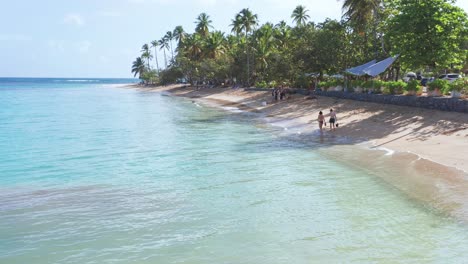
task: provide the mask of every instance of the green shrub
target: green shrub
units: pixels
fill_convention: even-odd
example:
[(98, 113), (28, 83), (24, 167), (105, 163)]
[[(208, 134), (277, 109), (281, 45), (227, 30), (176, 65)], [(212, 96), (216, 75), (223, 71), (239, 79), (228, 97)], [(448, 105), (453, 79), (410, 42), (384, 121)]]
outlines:
[(267, 88), (268, 86), (266, 82), (264, 81), (259, 81), (261, 82), (257, 82), (255, 85), (255, 87), (260, 88)]
[(357, 80), (351, 80), (350, 83), (351, 88), (353, 88), (362, 87), (364, 82), (365, 81)]
[(381, 80), (376, 80), (373, 82), (374, 88), (374, 92), (380, 92), (382, 91), (382, 87), (386, 86), (385, 85), (385, 82)]
[(363, 80), (362, 85), (361, 87), (366, 89), (370, 89), (373, 88), (373, 81), (371, 80), (367, 80), (369, 81), (364, 81)]
[(455, 91), (460, 92), (464, 90), (468, 89), (468, 78), (461, 78), (456, 80), (451, 83), (449, 83), (448, 88), (449, 92), (451, 91)]
[(329, 89), (331, 86), (332, 85), (330, 81), (322, 81), (320, 82), (319, 83), (319, 88), (320, 88), (325, 91)]
[(417, 92), (421, 89), (420, 82), (417, 80), (411, 80), (411, 81), (407, 83), (406, 87), (403, 89), (407, 92)]
[(430, 91), (434, 91), (437, 89), (438, 89), (442, 92), (447, 91), (445, 90), (449, 89), (449, 82), (446, 80), (441, 79), (437, 79), (428, 84), (428, 90)]
[(385, 94), (393, 94), (394, 92), (393, 93), (393, 88), (390, 84), (390, 82), (386, 82), (382, 83), (382, 93)]
[(278, 86), (278, 82), (276, 81), (270, 81), (270, 84), (269, 82), (268, 87), (273, 88), (277, 87)]
[(344, 80), (342, 79), (335, 79), (331, 80), (332, 82), (332, 86), (336, 87), (337, 86), (344, 86)]
[(395, 81), (397, 82), (393, 82), (394, 92), (396, 94), (402, 94), (405, 89), (406, 89), (407, 85), (407, 83), (402, 81)]
[(383, 82), (383, 86), (384, 88), (382, 92), (385, 94), (401, 94), (406, 89), (407, 83), (406, 83), (402, 81), (392, 81), (390, 82)]
[(375, 88), (379, 88), (383, 86), (385, 82), (381, 80), (374, 80), (374, 86)]

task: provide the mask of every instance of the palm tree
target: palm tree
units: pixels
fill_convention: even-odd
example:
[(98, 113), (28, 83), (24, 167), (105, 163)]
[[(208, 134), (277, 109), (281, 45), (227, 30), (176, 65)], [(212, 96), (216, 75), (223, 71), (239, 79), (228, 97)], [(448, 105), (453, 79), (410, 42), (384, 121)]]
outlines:
[(220, 31), (215, 31), (208, 36), (205, 42), (205, 46), (207, 57), (215, 59), (221, 54), (224, 54), (225, 50), (225, 40), (224, 35), (225, 34)]
[(183, 42), (187, 35), (182, 26), (178, 26), (174, 29), (173, 34), (173, 36), (176, 41), (178, 42), (178, 47)]
[[(344, 0), (343, 4), (342, 9), (344, 13), (342, 17), (347, 17), (351, 23), (354, 27), (360, 34), (365, 36), (365, 42), (367, 42), (367, 38), (366, 29), (373, 21), (374, 24), (373, 29), (374, 37), (377, 44), (377, 32), (378, 16), (381, 11), (382, 7), (383, 0)], [(375, 56), (377, 57), (378, 49), (376, 44)], [(384, 49), (384, 43), (382, 37), (382, 49)]]
[(291, 30), (289, 26), (287, 25), (285, 21), (280, 21), (275, 27), (275, 32), (274, 30), (275, 36), (275, 38), (277, 41), (278, 46), (284, 49), (288, 46), (288, 41), (290, 40), (291, 34)]
[(134, 76), (135, 78), (138, 73), (139, 77), (140, 79), (141, 77), (141, 76), (146, 70), (144, 63), (144, 62), (141, 57), (137, 57), (135, 61), (132, 64), (132, 68), (131, 72), (134, 73)]
[(196, 25), (195, 32), (205, 37), (208, 36), (210, 25), (212, 22), (209, 18), (209, 17), (206, 13), (202, 13), (197, 17), (197, 21), (195, 21)]
[(303, 26), (310, 17), (307, 13), (308, 11), (305, 6), (299, 5), (293, 10), (291, 17), (292, 19), (293, 17), (293, 22), (296, 22), (296, 25), (299, 26)]
[(203, 43), (201, 38), (199, 34), (192, 34), (187, 36), (185, 40), (182, 44), (182, 49), (185, 55), (186, 56), (192, 60), (196, 61), (201, 58), (203, 49)]
[(358, 30), (363, 30), (365, 26), (369, 24), (372, 20), (376, 18), (381, 6), (382, 0), (344, 0), (343, 4), (342, 9), (344, 13), (343, 16), (348, 17), (351, 22), (355, 25)]
[(149, 63), (149, 62), (152, 57), (152, 53), (151, 55), (150, 49), (148, 44), (144, 44), (141, 49), (142, 54), (141, 57), (142, 58), (146, 59), (147, 61), (147, 65), (148, 69), (150, 68)]
[(174, 55), (173, 51), (172, 40), (174, 39), (174, 35), (173, 35), (172, 31), (167, 31), (165, 36), (164, 37), (168, 42), (170, 46), (171, 54), (172, 62), (174, 59)]
[(147, 62), (147, 68), (149, 71), (150, 67), (150, 63), (149, 65), (151, 58), (152, 60), (153, 56), (150, 51), (146, 51), (142, 53), (141, 58), (146, 60)]
[[(245, 33), (246, 40), (248, 37), (248, 35), (258, 23), (258, 18), (256, 14), (254, 14), (247, 8), (248, 9), (243, 9), (237, 14), (235, 18), (232, 22), (233, 29), (231, 30), (237, 34), (241, 34), (239, 33), (243, 32)], [(247, 80), (248, 86), (250, 83), (250, 62), (249, 49), (248, 40), (247, 43), (246, 49), (247, 57)]]
[(158, 45), (159, 45), (157, 40), (153, 40), (152, 42), (151, 40), (151, 47), (155, 49), (155, 56), (154, 56), (156, 63), (156, 69), (159, 74), (159, 68), (157, 54), (157, 49)]
[(170, 48), (169, 47), (167, 39), (164, 36), (163, 38), (158, 41), (158, 43), (161, 51), (162, 49), (164, 53), (165, 68), (167, 68), (167, 59), (165, 50)]

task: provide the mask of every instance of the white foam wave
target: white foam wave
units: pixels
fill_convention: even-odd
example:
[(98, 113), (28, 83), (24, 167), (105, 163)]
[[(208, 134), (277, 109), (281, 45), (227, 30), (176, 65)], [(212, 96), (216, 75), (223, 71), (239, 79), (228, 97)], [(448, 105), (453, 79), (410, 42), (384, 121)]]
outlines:
[(236, 107), (233, 107), (225, 106), (221, 108), (230, 112), (238, 113), (243, 112), (243, 111)]
[(374, 149), (380, 150), (385, 152), (385, 156), (390, 156), (394, 154), (395, 154), (395, 150), (390, 149), (383, 147), (379, 147)]
[(66, 80), (66, 82), (100, 82), (100, 80), (96, 80), (82, 79), (77, 79), (75, 80)]

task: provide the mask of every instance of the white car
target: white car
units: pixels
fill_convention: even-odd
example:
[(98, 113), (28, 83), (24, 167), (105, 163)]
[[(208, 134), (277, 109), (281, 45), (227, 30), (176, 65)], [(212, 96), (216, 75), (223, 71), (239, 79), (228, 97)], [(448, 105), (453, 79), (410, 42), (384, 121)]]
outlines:
[(447, 81), (452, 82), (460, 78), (462, 78), (460, 74), (452, 73), (447, 73), (449, 74), (444, 74), (439, 76), (439, 79), (449, 80)]

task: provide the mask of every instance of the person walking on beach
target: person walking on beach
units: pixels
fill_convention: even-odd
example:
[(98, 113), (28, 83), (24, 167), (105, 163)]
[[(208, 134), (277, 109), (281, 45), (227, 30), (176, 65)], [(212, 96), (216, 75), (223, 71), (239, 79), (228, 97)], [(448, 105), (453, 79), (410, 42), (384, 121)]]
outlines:
[(330, 115), (329, 113), (330, 118), (329, 120), (330, 126), (330, 130), (335, 130), (335, 124), (337, 120), (336, 114), (333, 109), (330, 109)]
[(272, 95), (274, 99), (274, 101), (278, 101), (279, 97), (279, 89), (280, 88), (276, 87), (272, 90)]
[(318, 120), (320, 131), (322, 131), (322, 128), (324, 124), (325, 118), (322, 112), (323, 111), (320, 111), (318, 116)]

